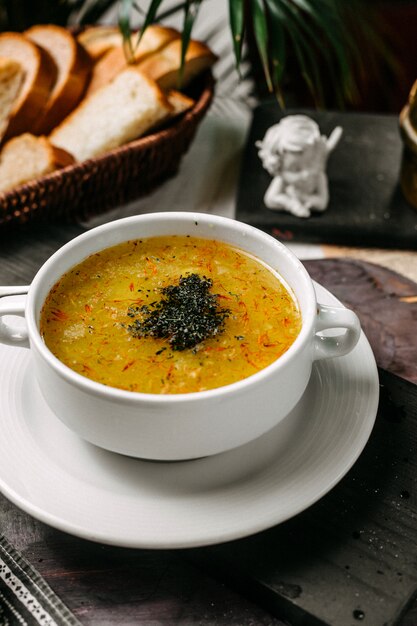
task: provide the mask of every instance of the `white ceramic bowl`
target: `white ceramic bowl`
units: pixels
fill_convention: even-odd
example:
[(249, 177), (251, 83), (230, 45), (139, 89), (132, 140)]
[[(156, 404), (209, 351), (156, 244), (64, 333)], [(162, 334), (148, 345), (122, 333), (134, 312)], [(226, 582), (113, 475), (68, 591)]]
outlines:
[[(45, 399), (58, 418), (83, 438), (105, 449), (137, 457), (161, 460), (173, 460), (193, 458), (214, 454), (242, 445), (268, 431), (287, 415), (302, 396), (309, 380), (314, 360), (347, 354), (356, 344), (360, 335), (360, 326), (357, 316), (351, 311), (344, 308), (322, 306), (317, 303), (313, 284), (305, 268), (293, 253), (275, 239), (259, 230), (234, 220), (205, 214), (177, 213), (152, 213), (111, 222), (82, 234), (59, 249), (39, 270), (25, 296), (13, 296), (0, 299), (0, 342), (30, 347), (36, 377)], [(131, 392), (106, 386), (84, 377), (64, 365), (47, 348), (39, 332), (40, 311), (50, 289), (65, 272), (88, 256), (100, 250), (127, 240), (170, 234), (189, 235), (224, 241), (248, 251), (264, 261), (283, 278), (298, 300), (302, 316), (302, 328), (296, 340), (284, 355), (266, 368), (243, 380), (220, 388), (187, 394), (159, 395)], [(26, 327), (24, 331), (13, 323), (6, 324), (2, 316), (18, 315), (26, 318)], [(323, 336), (317, 333), (328, 328), (343, 329), (335, 336)]]

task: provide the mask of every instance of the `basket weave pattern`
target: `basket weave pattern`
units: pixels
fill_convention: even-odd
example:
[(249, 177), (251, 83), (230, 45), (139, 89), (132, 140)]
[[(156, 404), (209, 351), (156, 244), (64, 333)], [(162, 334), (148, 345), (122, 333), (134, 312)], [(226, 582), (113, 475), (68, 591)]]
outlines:
[(171, 176), (178, 170), (181, 158), (189, 148), (199, 124), (210, 105), (214, 90), (214, 81), (210, 72), (200, 78), (196, 91), (196, 100), (194, 106), (170, 126), (118, 148), (100, 157), (72, 165), (57, 171), (5, 193), (0, 193), (0, 230), (13, 223), (22, 223), (41, 218), (46, 219), (61, 216), (84, 219), (142, 196)]

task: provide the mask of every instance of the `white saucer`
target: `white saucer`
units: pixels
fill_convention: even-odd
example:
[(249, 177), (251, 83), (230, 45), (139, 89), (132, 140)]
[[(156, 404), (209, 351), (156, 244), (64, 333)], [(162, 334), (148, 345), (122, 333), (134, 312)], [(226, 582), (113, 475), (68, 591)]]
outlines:
[[(339, 481), (354, 463), (368, 440), (376, 417), (379, 393), (378, 375), (374, 357), (364, 333), (351, 355), (316, 363), (306, 393), (294, 411), (277, 427), (257, 440), (230, 452), (193, 461), (169, 463), (142, 461), (104, 451), (80, 439), (63, 425), (45, 404), (31, 370), (30, 351), (0, 345), (0, 490), (9, 500), (34, 517), (56, 528), (87, 539), (120, 546), (140, 548), (173, 548), (202, 546), (239, 538), (268, 528), (292, 517), (319, 499)], [(326, 305), (339, 302), (322, 287), (316, 285), (319, 301)]]

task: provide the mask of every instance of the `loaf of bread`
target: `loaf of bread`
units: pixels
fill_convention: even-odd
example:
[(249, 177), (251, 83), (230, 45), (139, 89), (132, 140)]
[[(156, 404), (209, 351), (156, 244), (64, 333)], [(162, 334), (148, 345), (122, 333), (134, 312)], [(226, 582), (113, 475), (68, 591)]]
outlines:
[(18, 96), (12, 109), (8, 126), (5, 135), (5, 139), (29, 130), (32, 130), (47, 103), (56, 75), (56, 67), (48, 54), (22, 34), (5, 32), (0, 34), (0, 56), (14, 60), (21, 65), (24, 71), (24, 80)]
[(139, 63), (140, 70), (151, 79), (156, 81), (163, 90), (177, 89), (180, 85), (183, 89), (196, 76), (213, 65), (217, 59), (216, 55), (204, 44), (195, 40), (190, 41), (184, 62), (182, 76), (180, 75), (182, 39), (175, 39), (169, 43), (158, 52)]
[(84, 93), (90, 74), (92, 62), (88, 54), (71, 33), (63, 27), (52, 25), (35, 25), (25, 32), (26, 36), (43, 50), (51, 56), (57, 68), (57, 75), (48, 100), (43, 109), (34, 129), (37, 134), (47, 134), (72, 111), (79, 102)]
[(0, 57), (0, 143), (6, 131), (13, 108), (17, 100), (24, 78), (24, 72), (20, 63), (8, 58)]
[(169, 116), (172, 108), (164, 94), (155, 83), (142, 74), (134, 65), (124, 70), (112, 81), (85, 99), (81, 103), (50, 135), (51, 143), (67, 151), (80, 161), (101, 155), (130, 141), (137, 138)]
[[(125, 52), (123, 46), (114, 47), (95, 64), (87, 91), (87, 96), (92, 94), (96, 90), (109, 82), (127, 66), (127, 62)], [(139, 63), (151, 55), (155, 54), (170, 42), (181, 37), (179, 32), (173, 29), (156, 25), (151, 25), (146, 29), (142, 38), (134, 53), (135, 63)]]
[(100, 58), (112, 49), (123, 45), (123, 39), (120, 30), (117, 26), (111, 26), (99, 25), (88, 27), (77, 36), (78, 41), (88, 53), (93, 62), (97, 62)]
[(25, 133), (8, 141), (1, 152), (0, 157), (0, 192), (6, 191), (12, 188), (43, 176), (55, 170), (74, 163), (73, 157), (61, 149), (54, 147), (46, 137), (41, 137), (35, 136), (29, 133)]

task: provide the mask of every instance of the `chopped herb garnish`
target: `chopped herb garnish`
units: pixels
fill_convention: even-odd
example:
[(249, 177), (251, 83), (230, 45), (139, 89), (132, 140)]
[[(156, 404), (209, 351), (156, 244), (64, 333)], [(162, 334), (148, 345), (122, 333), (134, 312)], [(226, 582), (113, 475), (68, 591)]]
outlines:
[(180, 277), (178, 285), (172, 285), (162, 288), (161, 292), (164, 297), (159, 301), (147, 306), (137, 307), (129, 307), (127, 316), (137, 318), (128, 327), (129, 332), (135, 337), (139, 338), (148, 336), (167, 339), (173, 350), (182, 350), (193, 348), (205, 339), (216, 336), (224, 330), (224, 321), (230, 315), (230, 310), (218, 306), (218, 295), (210, 293), (213, 281), (205, 277), (201, 277), (194, 273), (184, 277)]

